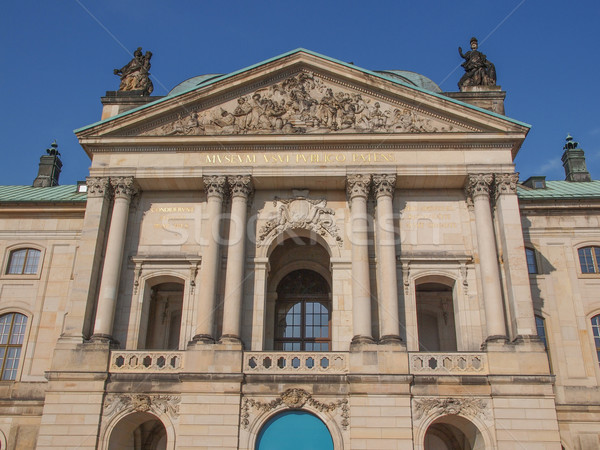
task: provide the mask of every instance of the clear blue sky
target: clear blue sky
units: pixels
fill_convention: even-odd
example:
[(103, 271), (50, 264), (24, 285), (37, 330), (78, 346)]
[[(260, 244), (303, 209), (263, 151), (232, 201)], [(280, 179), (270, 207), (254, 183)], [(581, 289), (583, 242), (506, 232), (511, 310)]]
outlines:
[(4, 2), (0, 20), (2, 105), (0, 115), (3, 160), (0, 166), (0, 184), (30, 184), (36, 175), (39, 158), (56, 138), (64, 165), (61, 184), (73, 183), (86, 177), (89, 161), (71, 130), (98, 121), (101, 113), (100, 97), (108, 90), (117, 90), (119, 81), (112, 71), (128, 62), (136, 46), (153, 52), (152, 71), (156, 95), (163, 95), (184, 79), (206, 73), (228, 73), (299, 47), (303, 47), (372, 70), (400, 69), (419, 72), (431, 78), (447, 91), (457, 90), (456, 84), (463, 72), (457, 46), (468, 48), (471, 35), (480, 38), (480, 50), (497, 66), (498, 82), (507, 93), (506, 114), (533, 126), (515, 162), (523, 180), (532, 175), (545, 175), (550, 179), (565, 179), (560, 159), (565, 137), (569, 131), (584, 149), (592, 177), (600, 180), (600, 90), (597, 85), (600, 77), (600, 1), (594, 0), (567, 2), (554, 0), (354, 1), (246, 1), (62, 0)]

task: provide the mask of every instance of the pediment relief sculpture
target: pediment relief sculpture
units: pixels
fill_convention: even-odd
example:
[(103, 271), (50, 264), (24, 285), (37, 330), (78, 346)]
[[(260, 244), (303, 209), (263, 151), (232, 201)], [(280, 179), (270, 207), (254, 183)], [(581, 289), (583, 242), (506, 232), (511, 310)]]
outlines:
[(327, 234), (331, 236), (341, 248), (343, 241), (333, 217), (335, 213), (332, 209), (327, 207), (327, 201), (324, 199), (310, 199), (302, 195), (293, 198), (285, 199), (275, 198), (273, 202), (275, 209), (275, 214), (260, 228), (257, 242), (259, 246), (271, 240), (269, 238), (277, 235), (288, 229), (304, 229), (313, 231), (323, 236)]
[(348, 89), (342, 90), (332, 83), (326, 83), (322, 77), (312, 72), (301, 72), (282, 81), (228, 101), (217, 106), (203, 110), (192, 108), (165, 124), (143, 131), (141, 135), (161, 136), (186, 135), (292, 134), (353, 133), (420, 133), (465, 131), (465, 128), (435, 115), (416, 110), (406, 105), (388, 103), (369, 95)]

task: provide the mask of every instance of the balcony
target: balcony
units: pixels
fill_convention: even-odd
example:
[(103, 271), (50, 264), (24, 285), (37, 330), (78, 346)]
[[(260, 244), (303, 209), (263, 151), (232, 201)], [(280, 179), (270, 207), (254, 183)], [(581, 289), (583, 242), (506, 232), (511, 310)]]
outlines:
[(489, 371), (486, 354), (479, 352), (438, 352), (434, 353), (412, 352), (408, 354), (410, 359), (409, 373), (415, 375), (488, 375)]
[(113, 373), (177, 373), (183, 371), (185, 352), (181, 351), (111, 351), (109, 371)]
[(335, 352), (244, 352), (244, 366), (243, 370), (245, 374), (344, 374), (348, 372), (348, 364), (347, 353)]

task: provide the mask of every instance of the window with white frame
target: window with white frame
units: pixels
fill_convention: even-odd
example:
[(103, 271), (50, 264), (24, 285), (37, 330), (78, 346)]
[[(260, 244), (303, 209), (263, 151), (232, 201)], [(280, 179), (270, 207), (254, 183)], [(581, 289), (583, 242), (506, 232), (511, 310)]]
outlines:
[(10, 381), (16, 379), (27, 323), (27, 316), (17, 313), (10, 313), (0, 316), (0, 379), (3, 381)]

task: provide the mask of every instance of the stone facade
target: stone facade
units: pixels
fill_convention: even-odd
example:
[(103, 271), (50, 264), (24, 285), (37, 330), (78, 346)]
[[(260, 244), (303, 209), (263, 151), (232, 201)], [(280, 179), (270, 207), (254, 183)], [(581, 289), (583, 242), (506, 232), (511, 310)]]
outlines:
[[(580, 274), (578, 247), (599, 245), (598, 200), (563, 205), (532, 199), (520, 203), (513, 161), (529, 129), (518, 121), (305, 51), (298, 51), (174, 96), (167, 96), (115, 117), (120, 97), (113, 94), (100, 123), (75, 131), (92, 160), (85, 201), (0, 204), (4, 264), (0, 278), (0, 314), (27, 318), (15, 373), (3, 369), (0, 403), (0, 448), (74, 449), (145, 448), (175, 449), (256, 448), (267, 423), (287, 411), (307, 412), (326, 425), (335, 449), (385, 448), (566, 449), (596, 449), (600, 432), (599, 370), (590, 320), (600, 309), (597, 274)], [(35, 249), (40, 260), (32, 273), (9, 274), (18, 249)], [(536, 249), (540, 272), (529, 275), (525, 247)], [(549, 354), (538, 337), (535, 314), (545, 318)]]

